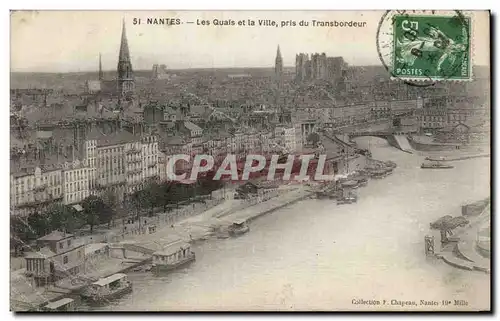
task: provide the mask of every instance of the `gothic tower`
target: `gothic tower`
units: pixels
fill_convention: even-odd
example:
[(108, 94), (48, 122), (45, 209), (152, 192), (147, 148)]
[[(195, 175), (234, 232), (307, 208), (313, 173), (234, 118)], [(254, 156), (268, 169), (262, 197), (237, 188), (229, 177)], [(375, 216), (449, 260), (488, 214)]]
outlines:
[(104, 79), (103, 75), (102, 64), (101, 57), (101, 53), (99, 53), (99, 72), (98, 77), (99, 81), (102, 81)]
[(275, 61), (275, 80), (276, 84), (275, 95), (275, 102), (276, 106), (280, 106), (281, 95), (281, 91), (283, 86), (283, 63), (279, 45), (278, 45), (276, 58)]
[(117, 70), (118, 76), (118, 94), (123, 95), (133, 93), (135, 88), (135, 84), (132, 67), (126, 33), (125, 20), (123, 20), (122, 33), (119, 55), (118, 62)]
[(278, 83), (278, 85), (281, 85), (281, 83), (283, 75), (283, 63), (279, 45), (278, 45), (276, 58), (275, 61), (275, 74), (276, 80)]

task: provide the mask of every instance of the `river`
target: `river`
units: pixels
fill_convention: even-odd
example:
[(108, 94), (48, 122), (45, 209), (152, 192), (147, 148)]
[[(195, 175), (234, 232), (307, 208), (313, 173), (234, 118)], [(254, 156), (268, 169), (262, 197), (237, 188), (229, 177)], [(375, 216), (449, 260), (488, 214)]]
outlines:
[[(439, 260), (426, 259), (424, 252), (424, 237), (428, 232), (429, 223), (444, 215), (460, 215), (460, 205), (489, 196), (490, 158), (471, 159), (454, 163), (455, 169), (439, 170), (420, 170), (422, 156), (405, 153), (389, 146), (386, 141), (376, 138), (358, 138), (358, 145), (371, 148), (374, 158), (395, 161), (398, 165), (393, 175), (381, 180), (370, 180), (367, 186), (359, 190), (358, 204), (337, 206), (330, 200), (306, 200), (261, 217), (250, 224), (251, 232), (234, 239), (210, 240), (194, 247), (198, 259), (192, 265), (161, 277), (155, 277), (148, 273), (132, 273), (128, 275), (135, 286), (133, 293), (99, 310), (129, 311), (216, 310), (349, 310), (399, 309), (399, 305), (382, 305), (352, 304), (355, 299), (388, 301), (425, 300), (467, 300), (468, 306), (462, 307), (449, 305), (448, 309), (489, 309), (490, 287), (490, 276), (484, 273), (458, 270)], [(412, 309), (447, 309), (443, 307), (416, 306)]]

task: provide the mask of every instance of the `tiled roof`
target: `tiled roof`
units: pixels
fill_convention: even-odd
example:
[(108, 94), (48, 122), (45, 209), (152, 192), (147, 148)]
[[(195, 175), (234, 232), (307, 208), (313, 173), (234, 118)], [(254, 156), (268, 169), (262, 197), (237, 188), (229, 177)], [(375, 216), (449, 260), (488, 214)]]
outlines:
[(202, 131), (202, 129), (200, 127), (193, 123), (188, 121), (186, 121), (185, 120), (184, 125), (188, 130), (193, 131)]
[(97, 140), (97, 146), (107, 146), (114, 145), (123, 144), (140, 140), (140, 137), (136, 136), (129, 132), (125, 130), (119, 131), (108, 135), (101, 132), (96, 128), (93, 128), (87, 137), (87, 140)]
[(56, 254), (47, 247), (44, 247), (39, 250), (40, 251), (34, 252), (26, 253), (25, 258), (50, 258), (56, 255)]

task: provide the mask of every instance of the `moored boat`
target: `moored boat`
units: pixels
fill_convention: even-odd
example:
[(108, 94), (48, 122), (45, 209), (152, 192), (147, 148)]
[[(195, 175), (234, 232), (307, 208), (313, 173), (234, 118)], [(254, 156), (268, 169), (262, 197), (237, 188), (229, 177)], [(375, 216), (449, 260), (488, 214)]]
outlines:
[(385, 174), (386, 176), (392, 174), (393, 172), (393, 168), (386, 168), (385, 170), (384, 168)]
[(357, 201), (357, 196), (353, 195), (349, 195), (351, 196), (345, 196), (337, 200), (337, 204), (349, 204), (356, 203)]
[(349, 181), (342, 182), (341, 185), (344, 188), (348, 188), (353, 189), (358, 188), (359, 185), (357, 180), (347, 180)]
[(373, 178), (380, 179), (380, 178), (384, 178), (387, 174), (385, 170), (379, 169), (377, 170), (372, 171), (370, 176)]
[(195, 253), (191, 251), (191, 245), (187, 243), (180, 240), (169, 244), (165, 249), (153, 253), (152, 268), (154, 272), (170, 271), (180, 267), (194, 261), (195, 259)]
[(110, 300), (118, 298), (132, 291), (132, 283), (128, 279), (126, 274), (121, 273), (117, 273), (106, 278), (103, 278), (93, 283), (84, 289), (81, 294), (82, 298), (88, 301), (101, 304), (109, 302)]
[(228, 230), (229, 234), (233, 236), (237, 236), (248, 232), (249, 230), (249, 228), (245, 220), (239, 220), (234, 222), (229, 226)]
[(446, 164), (444, 164), (440, 162), (423, 162), (421, 166), (422, 169), (450, 169), (454, 168), (454, 166)]
[(365, 174), (360, 174), (351, 178), (352, 180), (357, 182), (357, 187), (366, 186), (368, 182), (368, 176)]
[(351, 190), (345, 190), (340, 197), (337, 198), (337, 204), (349, 204), (357, 202), (357, 195)]
[(316, 191), (316, 195), (317, 199), (332, 199), (336, 198), (335, 191), (333, 188), (325, 188), (325, 189), (318, 191)]
[(397, 167), (397, 164), (395, 162), (391, 161), (387, 161), (383, 163), (389, 168), (392, 168), (393, 169)]
[(64, 312), (75, 311), (75, 300), (70, 298), (65, 298), (46, 304), (42, 309), (43, 311), (50, 312)]

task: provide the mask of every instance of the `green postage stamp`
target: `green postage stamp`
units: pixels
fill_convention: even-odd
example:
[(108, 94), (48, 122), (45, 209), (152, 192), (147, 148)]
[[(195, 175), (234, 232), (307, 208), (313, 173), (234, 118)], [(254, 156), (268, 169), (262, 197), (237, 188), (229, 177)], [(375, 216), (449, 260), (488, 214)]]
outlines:
[(470, 18), (459, 14), (449, 16), (431, 15), (416, 15), (406, 14), (393, 16), (393, 51), (392, 72), (393, 76), (403, 79), (442, 80), (467, 80), (471, 78), (471, 45)]

